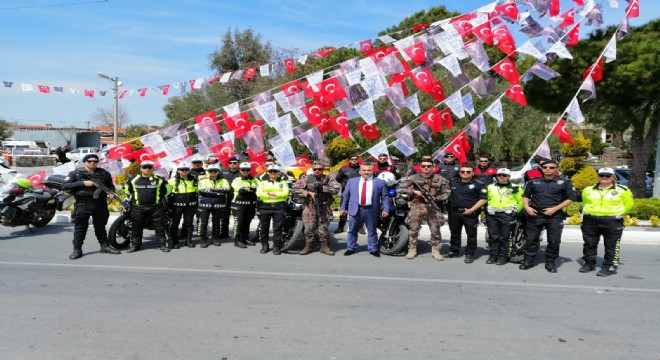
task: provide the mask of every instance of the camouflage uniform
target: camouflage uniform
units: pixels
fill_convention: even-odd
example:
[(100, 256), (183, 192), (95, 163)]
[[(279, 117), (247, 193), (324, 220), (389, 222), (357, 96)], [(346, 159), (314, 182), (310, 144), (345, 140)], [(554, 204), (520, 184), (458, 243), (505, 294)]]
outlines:
[(422, 220), (426, 220), (431, 231), (431, 244), (434, 250), (439, 250), (441, 242), (441, 235), (440, 228), (445, 222), (443, 215), (432, 207), (432, 205), (425, 203), (423, 198), (414, 195), (414, 191), (419, 190), (412, 182), (416, 182), (428, 191), (431, 195), (436, 203), (447, 201), (450, 193), (450, 189), (448, 181), (443, 177), (435, 173), (431, 177), (425, 178), (420, 174), (416, 174), (406, 177), (404, 183), (398, 191), (400, 193), (409, 195), (412, 200), (410, 210), (405, 221), (409, 228), (409, 241), (408, 248), (416, 251), (417, 242)]
[(309, 192), (317, 193), (316, 186), (317, 180), (315, 176), (307, 176), (305, 179), (299, 180), (294, 184), (293, 189), (294, 193), (307, 199), (302, 213), (304, 228), (304, 233), (306, 244), (305, 249), (308, 250), (313, 241), (317, 233), (323, 248), (328, 244), (329, 237), (328, 226), (334, 217), (330, 206), (334, 203), (334, 195), (339, 194), (341, 186), (335, 179), (327, 176), (322, 177), (320, 181), (323, 186), (320, 197), (320, 216), (317, 216), (315, 203), (308, 196)]

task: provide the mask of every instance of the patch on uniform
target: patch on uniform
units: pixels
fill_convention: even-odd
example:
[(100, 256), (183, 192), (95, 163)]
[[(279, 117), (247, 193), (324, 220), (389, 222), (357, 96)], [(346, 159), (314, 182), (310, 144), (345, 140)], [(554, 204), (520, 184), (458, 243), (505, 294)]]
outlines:
[(156, 180), (152, 180), (154, 181), (151, 181), (151, 185), (156, 185), (157, 181)]
[(483, 193), (487, 193), (487, 189), (482, 189), (481, 192)]
[(558, 185), (562, 185), (564, 182), (564, 180), (558, 180), (557, 183)]
[(475, 185), (473, 184), (471, 184), (467, 187), (470, 189), (474, 189)]
[(283, 184), (279, 184), (279, 188), (282, 189), (283, 188)]
[(305, 182), (302, 180), (300, 180), (296, 182), (296, 185), (303, 185)]
[(512, 194), (514, 192), (512, 190), (508, 190), (505, 192), (505, 196), (506, 194), (507, 196)]
[(616, 191), (612, 191), (611, 194), (613, 196), (615, 196), (619, 194), (618, 191), (614, 190)]

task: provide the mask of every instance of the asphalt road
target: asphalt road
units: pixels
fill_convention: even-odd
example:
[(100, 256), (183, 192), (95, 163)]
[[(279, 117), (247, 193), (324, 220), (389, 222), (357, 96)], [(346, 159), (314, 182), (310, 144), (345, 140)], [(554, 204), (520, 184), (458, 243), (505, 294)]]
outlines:
[[(485, 265), (486, 253), (482, 248), (474, 265), (463, 264), (463, 258), (432, 261), (428, 244), (421, 245), (421, 255), (412, 261), (399, 257), (374, 258), (367, 253), (363, 235), (358, 255), (329, 257), (316, 253), (307, 256), (259, 254), (257, 248), (239, 249), (226, 242), (220, 247), (182, 249), (166, 254), (159, 252), (148, 234), (143, 251), (113, 256), (99, 253), (91, 230), (84, 247), (85, 257), (70, 262), (72, 225), (54, 223), (31, 234), (24, 228), (0, 228), (0, 354), (1, 359), (420, 359), (424, 358), (475, 359), (567, 359), (571, 358), (652, 359), (660, 358), (660, 252), (657, 232), (626, 232), (622, 246), (621, 268), (617, 275), (607, 278), (578, 273), (581, 246), (577, 232), (567, 231), (558, 274), (549, 274), (540, 266), (521, 272), (514, 263), (505, 266)], [(345, 248), (343, 233), (332, 246), (337, 250)]]

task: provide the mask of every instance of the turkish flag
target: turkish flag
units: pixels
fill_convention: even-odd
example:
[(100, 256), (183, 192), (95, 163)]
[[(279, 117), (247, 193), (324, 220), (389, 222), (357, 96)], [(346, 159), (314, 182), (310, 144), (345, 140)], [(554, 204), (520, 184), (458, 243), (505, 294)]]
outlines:
[(426, 62), (427, 59), (425, 50), (422, 43), (418, 43), (403, 50), (405, 51), (405, 52), (411, 59), (416, 65), (420, 65)]
[(432, 91), (435, 81), (431, 72), (429, 68), (424, 68), (411, 75), (411, 77), (416, 86), (421, 90), (428, 93), (428, 92)]
[(442, 120), (438, 111), (436, 107), (433, 107), (427, 111), (422, 115), (420, 116), (420, 120), (427, 125), (432, 129), (434, 134), (443, 131), (442, 124)]
[(251, 79), (253, 78), (255, 73), (256, 67), (252, 67), (248, 69), (244, 72), (243, 78), (249, 79)]
[(474, 13), (469, 13), (453, 18), (450, 22), (461, 36), (464, 39), (469, 36), (472, 32), (472, 25), (469, 21), (473, 19), (478, 16)]
[(147, 160), (154, 161), (155, 163), (156, 157), (151, 148), (152, 147), (145, 147), (141, 149), (133, 152), (123, 157), (127, 159), (139, 162), (137, 163), (143, 163), (141, 162)]
[(247, 112), (244, 112), (232, 117), (229, 116), (225, 113), (222, 114), (225, 124), (229, 130), (240, 130), (249, 129), (249, 118)]
[[(495, 7), (495, 9), (497, 13), (506, 17), (514, 21), (516, 21), (518, 17), (519, 12), (517, 7), (516, 4), (512, 3), (506, 3)], [(474, 32), (476, 36), (476, 31), (474, 31)]]
[(118, 95), (118, 98), (121, 99), (123, 99), (126, 94), (128, 91), (129, 90), (125, 90), (121, 91)]
[(94, 97), (94, 90), (84, 90), (84, 96), (92, 98)]
[(365, 122), (364, 122), (357, 126), (358, 131), (360, 131), (365, 138), (366, 139), (370, 141), (378, 138), (381, 136), (376, 127), (376, 124), (370, 125)]
[(382, 46), (382, 47), (372, 50), (368, 55), (374, 62), (379, 59), (391, 53), (399, 51), (395, 48), (397, 47), (392, 47)]
[(40, 183), (45, 179), (46, 175), (46, 171), (42, 171), (25, 177), (30, 181), (32, 187), (43, 188), (46, 187)]
[(455, 155), (459, 162), (459, 164), (463, 164), (467, 161), (466, 150), (464, 149), (462, 140), (460, 138), (454, 137), (450, 142), (445, 149), (445, 152), (451, 152)]
[(560, 4), (560, 0), (550, 0), (549, 13), (550, 17), (555, 17), (559, 15), (561, 8)]
[[(473, 29), (473, 33), (480, 39), (485, 43), (489, 45), (493, 45), (494, 41), (492, 33), (490, 22), (486, 22), (474, 28)], [(508, 4), (511, 5), (513, 4)]]
[(562, 143), (574, 144), (573, 140), (571, 136), (566, 127), (565, 121), (562, 119), (560, 119), (555, 126), (552, 131), (552, 134), (556, 134), (559, 138), (559, 142)]
[(431, 25), (427, 23), (422, 23), (424, 24), (418, 24), (413, 26), (412, 29), (414, 33), (416, 33), (429, 27)]
[(517, 84), (514, 84), (513, 86), (506, 91), (506, 95), (514, 101), (518, 103), (523, 106), (527, 106), (527, 102), (523, 92), (522, 89), (521, 85)]
[(462, 147), (465, 151), (466, 153), (470, 151), (471, 149), (466, 132), (464, 131), (466, 130), (462, 130), (460, 131), (454, 135), (453, 139), (457, 139), (460, 143)]
[(280, 88), (284, 93), (287, 96), (299, 92), (302, 88), (301, 83), (299, 79), (297, 79), (285, 84), (280, 86)]
[(334, 109), (335, 109), (335, 105), (332, 101), (328, 101), (324, 95), (319, 95), (314, 97), (314, 103), (320, 107), (322, 111), (328, 112)]
[(320, 105), (315, 102), (301, 108), (301, 109), (306, 116), (309, 122), (314, 126), (318, 126), (323, 120), (327, 118), (327, 114), (322, 111)]
[(216, 129), (219, 133), (220, 132), (222, 131), (221, 126), (218, 122), (217, 119), (216, 114), (214, 110), (210, 110), (212, 111), (195, 116), (194, 118), (197, 124), (201, 127), (208, 126), (211, 124), (215, 124)]
[(390, 87), (396, 83), (400, 83), (404, 96), (408, 96), (409, 93), (406, 85), (404, 80), (408, 77), (412, 77), (411, 73), (409, 71), (399, 74), (394, 74), (388, 82), (388, 84)]
[(567, 35), (568, 39), (569, 39), (566, 44), (566, 47), (574, 46), (578, 44), (579, 38), (580, 27), (581, 23), (578, 23), (573, 29), (569, 31)]
[(445, 109), (439, 112), (440, 121), (442, 126), (447, 129), (452, 129), (454, 125), (453, 124), (453, 120), (451, 111), (449, 108), (445, 108)]
[(287, 73), (293, 73), (295, 69), (295, 63), (293, 58), (289, 58), (284, 60), (284, 65)]
[(215, 75), (209, 80), (209, 84), (212, 84), (221, 77), (221, 74), (217, 74)]
[(588, 68), (583, 74), (583, 80), (586, 80), (590, 73), (594, 82), (603, 80), (603, 73), (602, 69), (603, 65), (603, 59), (602, 57), (597, 60), (598, 61)]
[(119, 159), (125, 156), (130, 154), (132, 151), (132, 147), (130, 142), (127, 142), (113, 147), (108, 150), (107, 158), (111, 160), (115, 159)]
[(328, 49), (320, 50), (315, 53), (318, 57), (323, 58), (324, 58), (337, 49), (333, 48), (330, 48)]
[(430, 91), (426, 92), (438, 103), (439, 103), (446, 99), (445, 98), (445, 97), (442, 85), (440, 80), (439, 80), (433, 84), (433, 86)]
[(584, 0), (573, 0), (578, 6), (583, 7), (585, 4)]
[(564, 28), (570, 26), (574, 24), (574, 10), (572, 7), (571, 9), (562, 15), (561, 14), (561, 18), (563, 19), (563, 21), (560, 25), (560, 27)]
[(39, 85), (38, 86), (37, 85), (38, 89), (41, 93), (50, 93), (50, 88), (49, 86)]
[(317, 125), (318, 128), (320, 133), (323, 134), (324, 134), (335, 129), (333, 127), (329, 120), (325, 119), (322, 122)]
[(498, 74), (506, 79), (513, 84), (519, 84), (520, 75), (517, 70), (514, 62), (507, 57), (495, 65), (492, 69)]
[(626, 9), (627, 16), (625, 17), (630, 18), (634, 18), (639, 17), (640, 14), (639, 9), (639, 4), (638, 0), (632, 0), (628, 5)]
[(162, 95), (167, 95), (169, 90), (170, 85), (168, 84), (162, 86)]
[(264, 165), (267, 155), (265, 152), (255, 153), (248, 149), (247, 151), (250, 157), (250, 161), (249, 162), (251, 166), (251, 170), (252, 176), (256, 176), (267, 171)]
[(359, 43), (360, 47), (360, 52), (361, 52), (363, 56), (367, 56), (370, 52), (374, 50), (373, 43), (371, 39), (366, 40), (362, 41)]
[(303, 173), (305, 173), (312, 167), (312, 163), (308, 155), (304, 154), (296, 158), (296, 166), (301, 169)]
[[(320, 89), (324, 101), (330, 102), (342, 99), (346, 97), (346, 93), (336, 77), (334, 77), (323, 81), (316, 86)], [(333, 104), (330, 105), (334, 108)]]
[(215, 154), (218, 159), (223, 165), (225, 167), (229, 167), (229, 158), (234, 156), (235, 152), (233, 143), (230, 139), (221, 143), (217, 144), (209, 149)]
[(515, 41), (506, 25), (504, 25), (499, 27), (492, 30), (493, 39), (496, 41), (496, 46), (499, 50), (508, 55), (512, 55), (515, 51), (516, 48)]
[(142, 97), (146, 96), (147, 90), (149, 89), (145, 88), (141, 88), (143, 89), (139, 89), (139, 95)]
[(342, 137), (346, 138), (350, 138), (348, 120), (346, 116), (346, 112), (342, 112), (329, 120), (328, 123), (332, 124), (331, 125), (333, 130), (337, 131)]

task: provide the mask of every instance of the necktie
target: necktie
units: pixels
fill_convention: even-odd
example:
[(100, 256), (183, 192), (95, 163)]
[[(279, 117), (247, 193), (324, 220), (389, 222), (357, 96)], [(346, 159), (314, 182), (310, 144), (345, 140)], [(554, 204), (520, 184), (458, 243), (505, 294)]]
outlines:
[(363, 181), (361, 197), (360, 201), (360, 205), (366, 205), (366, 199), (367, 185), (367, 181), (365, 180)]

